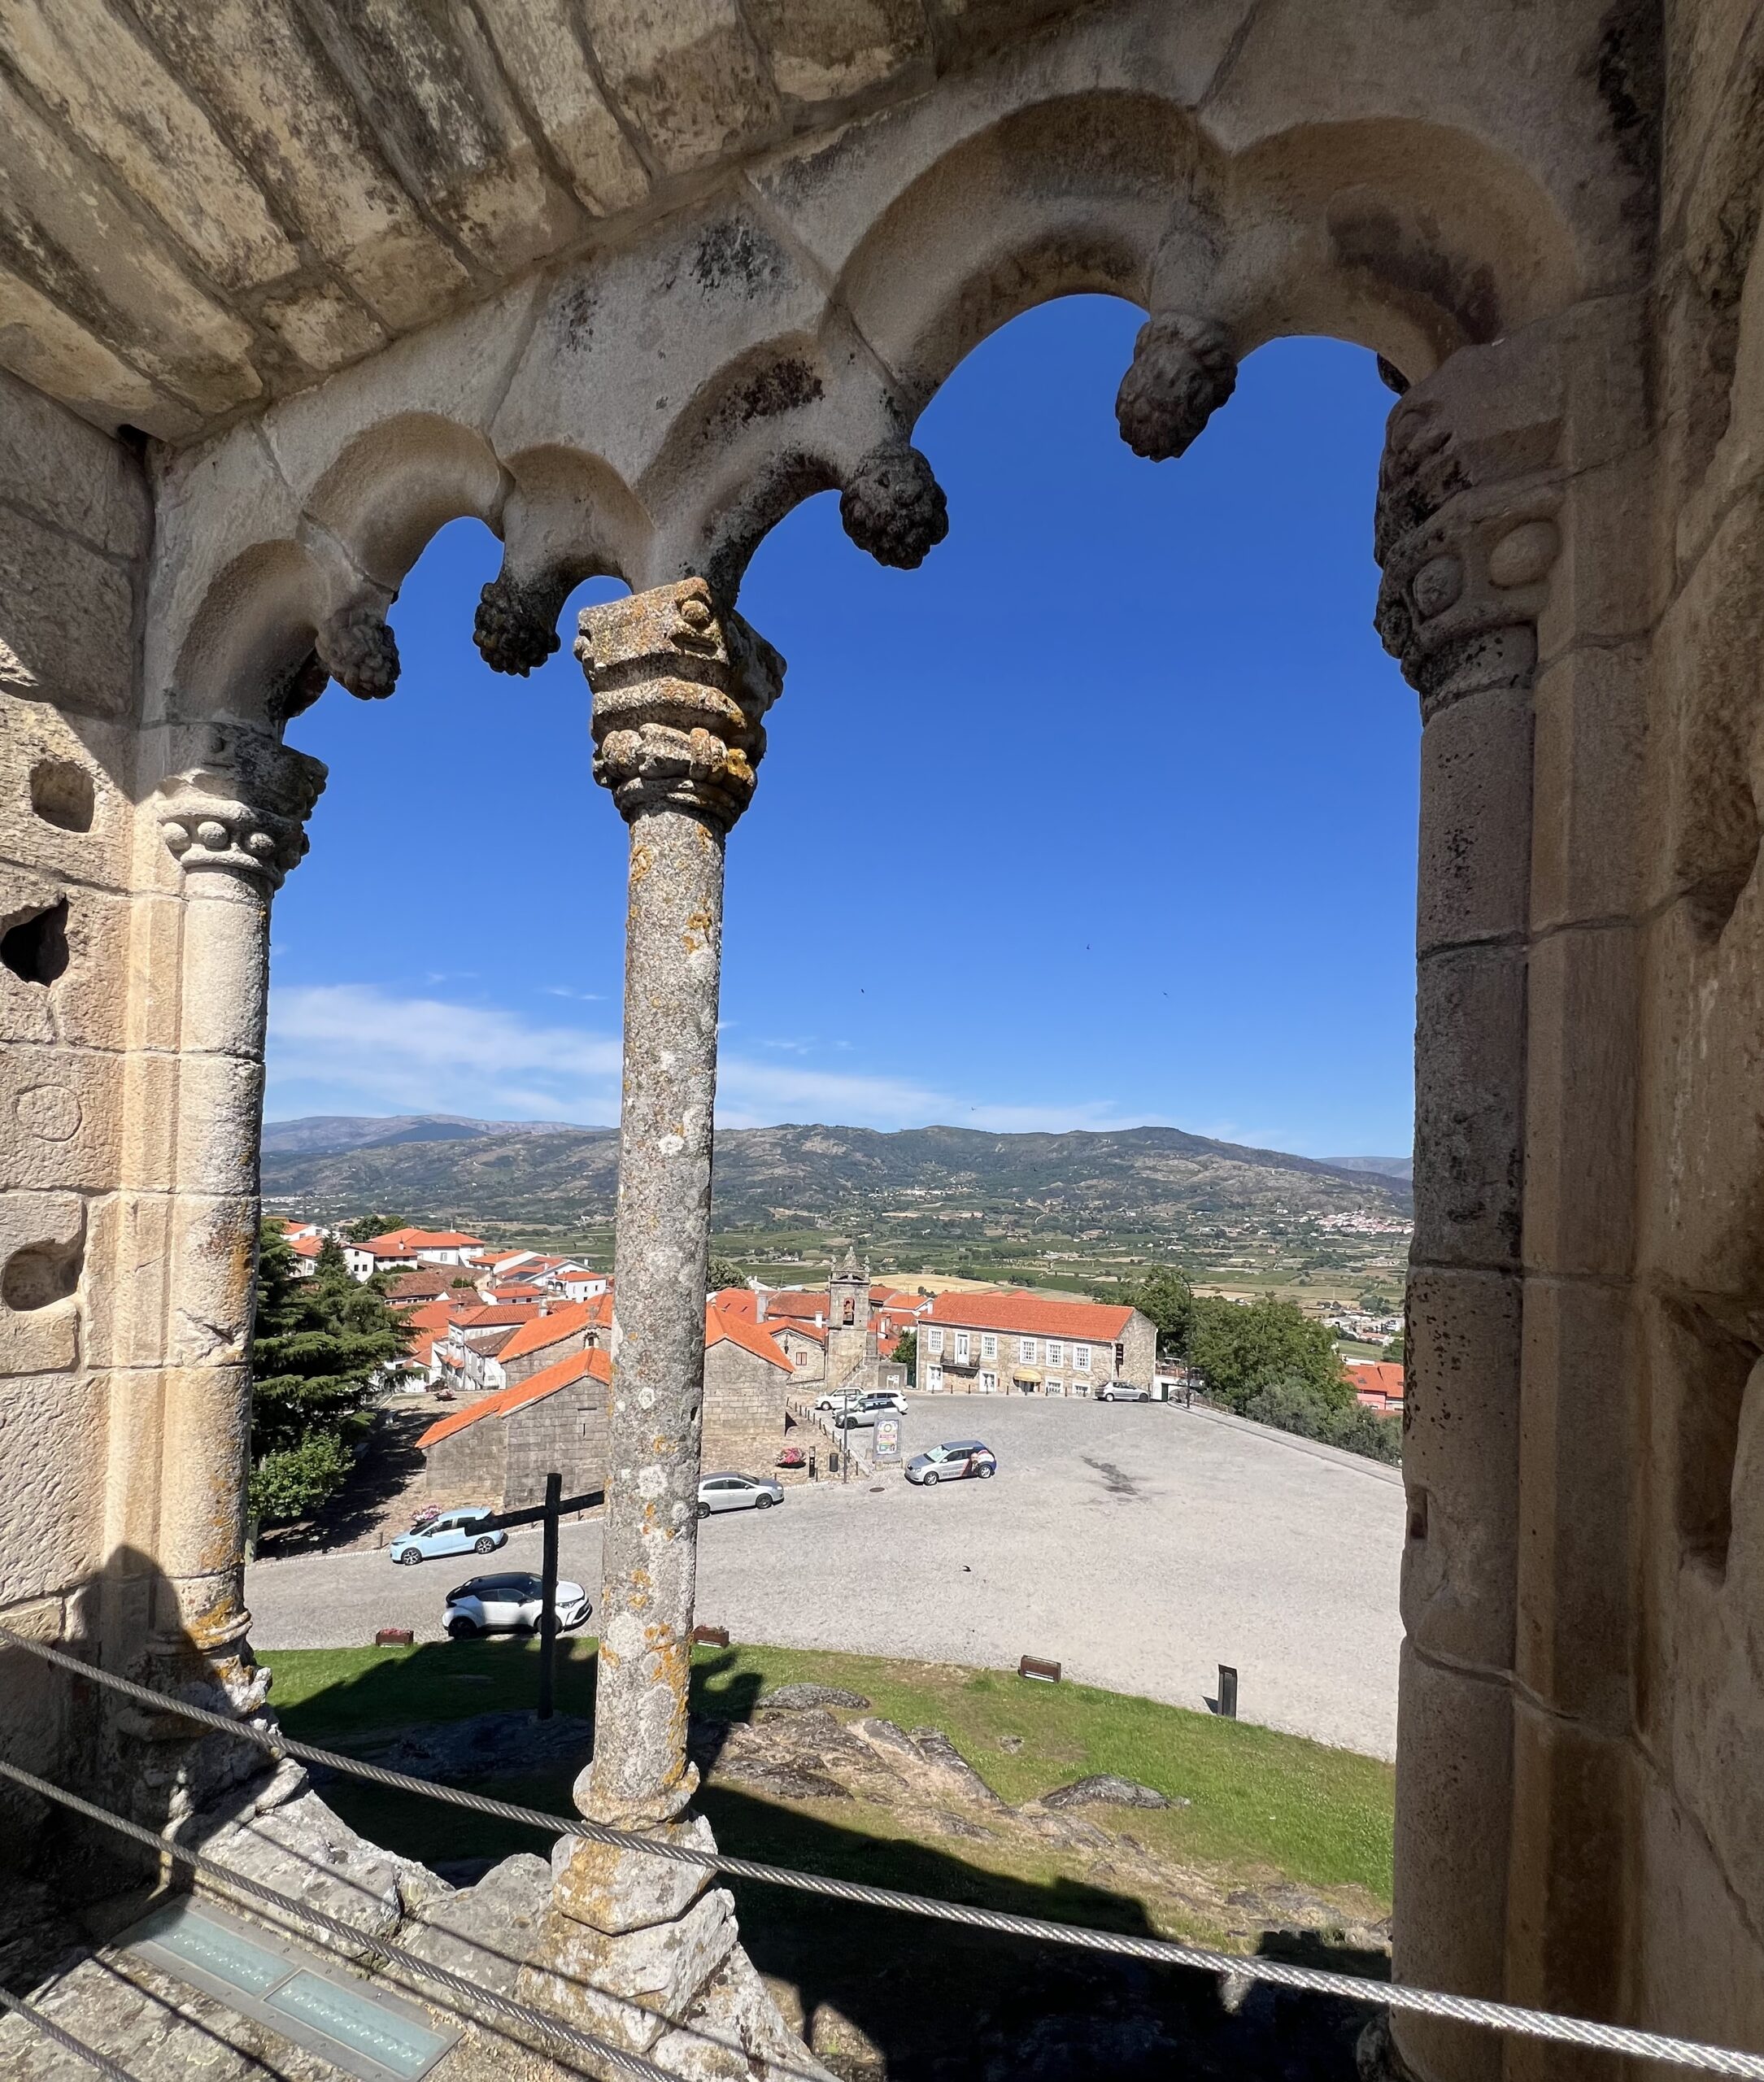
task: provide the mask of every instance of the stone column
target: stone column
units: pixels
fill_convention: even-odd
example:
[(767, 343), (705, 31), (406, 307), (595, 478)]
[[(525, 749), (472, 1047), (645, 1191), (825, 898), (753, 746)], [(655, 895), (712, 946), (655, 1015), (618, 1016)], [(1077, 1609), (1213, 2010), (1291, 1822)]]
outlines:
[[(783, 661), (695, 577), (582, 612), (577, 650), (594, 691), (595, 773), (630, 826), (621, 1129), (608, 1455), (595, 1758), (574, 1791), (588, 1818), (709, 1848), (708, 1823), (683, 1814), (699, 1781), (686, 1747), (694, 1601), (725, 838), (751, 796), (765, 738), (760, 720), (781, 690)], [(701, 1869), (568, 1839), (556, 1847), (553, 1914), (522, 1993), (603, 2037), (706, 2078), (821, 2074), (785, 2026), (738, 1945), (731, 1897)]]
[(270, 896), (307, 848), (303, 825), (325, 780), (322, 764), (253, 731), (217, 725), (201, 726), (179, 772), (161, 784), (156, 808), (164, 842), (181, 867), (183, 904), (169, 1238), (171, 1261), (159, 1464), (160, 1509), (155, 1560), (161, 1575), (150, 1624), (162, 1656), (188, 1658), (191, 1649), (222, 1672), (238, 1662), (249, 1619), (242, 1600), (250, 1396), (248, 1352), (254, 1299)]
[(634, 1827), (669, 1819), (690, 1798), (697, 1778), (686, 1756), (686, 1698), (694, 1600), (725, 838), (751, 798), (765, 738), (760, 719), (781, 690), (783, 661), (732, 612), (719, 615), (707, 584), (695, 578), (582, 612), (577, 650), (594, 691), (595, 778), (611, 792), (630, 830), (621, 1144), (596, 1746), (584, 1811)]
[[(1383, 569), (1377, 625), (1420, 698), (1423, 721), (1418, 939), (1415, 1231), (1408, 1296), (1409, 1371), (1404, 1465), (1409, 1513), (1404, 1558), (1394, 1962), (1399, 1979), (1466, 1994), (1499, 1997), (1505, 1988), (1514, 1778), (1515, 1615), (1519, 1529), (1523, 1208), (1535, 629), (1556, 546), (1557, 411), (1549, 381), (1535, 382), (1504, 347), (1462, 350), (1392, 411), (1380, 486), (1375, 547)], [(1404, 2018), (1394, 2028), (1401, 2056), (1433, 2082), (1493, 2082), (1503, 2055), (1494, 2036)]]

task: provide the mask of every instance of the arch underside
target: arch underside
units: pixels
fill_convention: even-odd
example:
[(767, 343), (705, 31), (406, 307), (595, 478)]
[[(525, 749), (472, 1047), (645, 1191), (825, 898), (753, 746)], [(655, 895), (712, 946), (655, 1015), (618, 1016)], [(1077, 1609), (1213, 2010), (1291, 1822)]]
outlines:
[[(696, 572), (731, 600), (757, 543), (798, 503), (905, 450), (917, 416), (965, 354), (1021, 311), (1069, 293), (1107, 293), (1218, 330), (1238, 359), (1282, 333), (1326, 333), (1374, 348), (1404, 379), (1422, 378), (1456, 349), (1518, 331), (1571, 305), (1600, 264), (1548, 192), (1509, 151), (1462, 128), (1400, 115), (1269, 128), (1235, 150), (1175, 98), (1135, 88), (1027, 78), (1021, 107), (892, 116), (764, 168), (656, 225), (639, 243), (544, 274), (166, 463), (145, 664), (149, 722), (223, 714), (276, 725), (331, 673), (359, 694), (389, 691), (388, 663), (372, 634), (424, 544), (448, 520), (474, 515), (503, 539), (504, 568), (479, 640), (492, 663), (520, 672), (544, 656), (545, 620), (583, 577), (615, 575), (637, 590)], [(891, 555), (915, 563), (939, 529)]]

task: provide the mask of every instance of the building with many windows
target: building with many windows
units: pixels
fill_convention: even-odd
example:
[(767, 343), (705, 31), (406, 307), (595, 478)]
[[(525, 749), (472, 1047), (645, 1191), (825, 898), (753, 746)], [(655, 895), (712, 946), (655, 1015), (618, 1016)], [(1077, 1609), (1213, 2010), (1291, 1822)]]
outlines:
[(1016, 1292), (969, 1293), (951, 1291), (939, 1295), (919, 1322), (918, 1385), (927, 1392), (1021, 1393), (1085, 1397), (1113, 1379), (1151, 1389), (1155, 1369), (1156, 1329), (1148, 1318), (1127, 1305), (1053, 1300)]

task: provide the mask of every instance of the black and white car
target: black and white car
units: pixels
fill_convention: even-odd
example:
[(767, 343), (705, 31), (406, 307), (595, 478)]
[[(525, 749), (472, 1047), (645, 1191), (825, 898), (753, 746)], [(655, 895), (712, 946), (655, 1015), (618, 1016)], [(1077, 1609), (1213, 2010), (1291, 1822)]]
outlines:
[(904, 1472), (908, 1483), (930, 1487), (943, 1482), (969, 1479), (988, 1479), (997, 1471), (997, 1460), (992, 1451), (982, 1442), (969, 1440), (942, 1444), (916, 1456), (908, 1462)]
[[(514, 1571), (474, 1578), (449, 1592), (443, 1616), (446, 1631), (453, 1639), (464, 1639), (492, 1631), (536, 1630), (540, 1623), (542, 1605), (542, 1579), (535, 1572)], [(556, 1585), (555, 1605), (559, 1628), (573, 1628), (583, 1623), (591, 1614), (591, 1605), (582, 1585), (561, 1579)]]
[(1126, 1381), (1113, 1380), (1104, 1383), (1096, 1390), (1095, 1398), (1098, 1401), (1126, 1401), (1148, 1403), (1153, 1400), (1150, 1388), (1138, 1386)]

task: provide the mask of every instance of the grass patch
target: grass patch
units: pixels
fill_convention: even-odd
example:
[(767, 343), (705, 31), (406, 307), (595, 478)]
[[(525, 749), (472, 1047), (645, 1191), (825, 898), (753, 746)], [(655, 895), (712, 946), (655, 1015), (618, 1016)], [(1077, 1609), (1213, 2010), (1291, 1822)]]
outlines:
[[(1393, 1772), (1387, 1763), (1264, 1728), (1077, 1684), (1039, 1685), (1006, 1673), (777, 1648), (746, 1646), (695, 1652), (693, 1708), (705, 1717), (746, 1720), (766, 1690), (812, 1679), (866, 1695), (876, 1712), (907, 1727), (939, 1727), (1000, 1797), (1014, 1806), (1081, 1775), (1113, 1771), (1191, 1803), (1186, 1808), (1133, 1813), (1130, 1827), (1147, 1845), (1186, 1862), (1255, 1882), (1280, 1875), (1310, 1888), (1354, 1888), (1387, 1911), (1391, 1889)], [(275, 1704), (290, 1735), (342, 1748), (374, 1731), (535, 1705), (538, 1649), (525, 1640), (499, 1640), (381, 1649), (290, 1650), (269, 1653)], [(504, 1825), (467, 1818), (417, 1799), (333, 1787), (337, 1804), (352, 1818), (358, 1799), (395, 1802), (374, 1831), (415, 1855), (460, 1857), (542, 1845), (529, 1831), (511, 1840)], [(560, 1645), (556, 1703), (562, 1712), (592, 1716), (595, 1643), (579, 1636)], [(561, 1771), (495, 1788), (501, 1797), (568, 1812), (570, 1772)], [(743, 1799), (743, 1811), (768, 1805)]]

